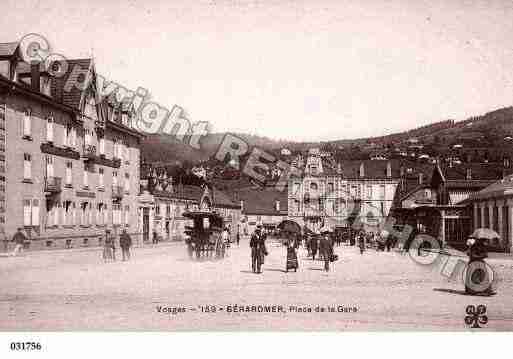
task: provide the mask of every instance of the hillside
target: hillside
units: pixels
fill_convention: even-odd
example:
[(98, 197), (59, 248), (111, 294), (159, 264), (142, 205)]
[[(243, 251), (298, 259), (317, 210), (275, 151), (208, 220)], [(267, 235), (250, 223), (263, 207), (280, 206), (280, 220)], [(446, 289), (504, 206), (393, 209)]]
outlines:
[[(513, 155), (511, 143), (505, 140), (506, 136), (513, 136), (513, 107), (507, 107), (461, 121), (447, 120), (401, 132), (378, 137), (346, 140), (319, 142), (299, 142), (276, 140), (267, 137), (244, 134), (236, 134), (251, 146), (255, 146), (275, 154), (279, 153), (280, 149), (286, 147), (295, 152), (319, 146), (331, 152), (342, 151), (345, 158), (354, 159), (368, 158), (370, 152), (382, 149), (383, 152), (390, 152), (391, 148), (405, 146), (408, 140), (415, 138), (426, 150), (432, 156), (445, 156), (451, 154), (451, 148), (456, 144), (464, 144), (465, 149), (464, 153), (467, 157), (472, 149), (477, 149), (470, 155), (483, 157), (494, 156), (499, 157), (505, 154)], [(215, 154), (226, 133), (215, 133), (202, 138), (200, 151), (185, 145), (166, 135), (150, 135), (142, 142), (142, 155), (147, 161), (165, 164), (186, 163), (195, 163), (206, 161)]]

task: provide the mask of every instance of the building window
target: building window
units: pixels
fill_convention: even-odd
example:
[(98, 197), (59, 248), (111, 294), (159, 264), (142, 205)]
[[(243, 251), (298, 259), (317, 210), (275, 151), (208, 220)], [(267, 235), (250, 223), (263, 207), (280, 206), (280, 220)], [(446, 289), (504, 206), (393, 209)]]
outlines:
[(99, 140), (99, 154), (101, 155), (105, 155), (105, 138), (102, 136), (100, 136), (98, 142)]
[(39, 200), (37, 199), (26, 199), (24, 200), (23, 201), (23, 222), (24, 226), (39, 226)]
[(119, 204), (114, 204), (113, 207), (113, 224), (116, 225), (120, 225), (121, 223), (121, 205)]
[(310, 186), (310, 190), (315, 191), (319, 188), (318, 187), (317, 183), (313, 182), (311, 182)]
[(45, 156), (46, 168), (46, 177), (49, 178), (54, 177), (54, 172), (53, 157), (51, 156)]
[(73, 210), (74, 206), (73, 206), (71, 201), (65, 201), (63, 205), (64, 215), (64, 224), (67, 225), (72, 225), (74, 224), (73, 215)]
[(118, 185), (117, 172), (118, 171), (113, 171), (112, 176), (112, 183), (114, 187)]
[(53, 142), (54, 138), (54, 121), (53, 117), (49, 117), (47, 118), (46, 129), (46, 138), (47, 142)]
[(330, 194), (334, 192), (334, 184), (330, 182), (329, 184), (328, 182), (327, 190), (329, 194), (330, 192)]
[(367, 199), (372, 199), (372, 187), (371, 185), (367, 185)]
[(125, 208), (124, 219), (124, 223), (127, 227), (129, 224), (129, 215), (130, 209), (129, 205), (126, 205)]
[(104, 218), (103, 224), (107, 224), (109, 223), (109, 219), (108, 215), (109, 217), (108, 207), (105, 203), (102, 207), (103, 208)]
[(86, 189), (88, 187), (89, 183), (88, 178), (89, 180), (89, 175), (87, 169), (88, 168), (84, 168), (83, 175), (83, 185)]
[(91, 130), (85, 130), (84, 135), (84, 143), (86, 147), (91, 145), (92, 143), (92, 137)]
[(23, 137), (26, 138), (30, 138), (31, 136), (31, 109), (27, 109), (26, 111), (25, 109), (23, 120)]
[(299, 194), (301, 185), (299, 184), (301, 183), (294, 183), (293, 186), (293, 195), (295, 195)]
[(160, 205), (156, 204), (155, 207), (155, 215), (158, 216), (160, 215)]
[(427, 199), (431, 199), (431, 191), (429, 189), (425, 189), (424, 194), (425, 198)]
[(113, 156), (115, 159), (119, 158), (118, 152), (119, 144), (117, 140), (115, 138), (113, 141), (113, 152), (114, 150)]
[(96, 220), (96, 224), (99, 225), (103, 225), (104, 223), (104, 204), (102, 203), (98, 203), (97, 205)]
[(72, 163), (73, 162), (70, 161), (66, 162), (66, 170), (65, 174), (66, 180), (66, 185), (71, 186), (72, 184)]
[(381, 199), (385, 199), (386, 195), (386, 185), (380, 185), (380, 197)]
[(130, 180), (129, 176), (130, 177), (128, 173), (125, 173), (124, 184), (124, 188), (125, 192), (129, 192), (130, 188)]
[(99, 168), (98, 173), (98, 186), (101, 188), (105, 187), (104, 186), (104, 170), (103, 168)]
[(26, 153), (24, 155), (24, 170), (23, 175), (25, 180), (30, 180), (31, 178), (31, 155)]

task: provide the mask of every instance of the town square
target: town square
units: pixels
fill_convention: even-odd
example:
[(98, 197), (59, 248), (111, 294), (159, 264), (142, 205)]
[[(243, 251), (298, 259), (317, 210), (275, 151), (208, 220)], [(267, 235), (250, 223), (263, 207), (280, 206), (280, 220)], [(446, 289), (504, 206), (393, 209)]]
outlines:
[[(464, 2), (430, 1), (276, 0), (124, 1), (3, 0), (0, 5), (2, 32), (0, 36), (0, 332), (158, 332), (368, 332), (513, 332), (513, 57), (511, 51), (513, 5), (506, 1)], [(11, 340), (10, 352), (41, 348), (41, 343)], [(390, 344), (401, 350), (402, 337)], [(263, 354), (264, 345), (250, 347)]]
[[(512, 275), (513, 261), (499, 257), (490, 261), (500, 277), (496, 296), (490, 297), (466, 296), (461, 278), (450, 280), (440, 274), (438, 268), (424, 268), (406, 255), (368, 250), (362, 255), (353, 247), (340, 246), (335, 248), (340, 257), (328, 274), (322, 270), (322, 262), (305, 258), (306, 250), (299, 250), (300, 264), (297, 272), (285, 273), (285, 249), (277, 241), (269, 244), (269, 255), (263, 266), (263, 273), (259, 276), (251, 272), (248, 238), (244, 238), (239, 244), (231, 247), (227, 257), (221, 260), (190, 261), (183, 243), (134, 248), (132, 261), (103, 264), (100, 251), (96, 249), (63, 250), (33, 253), (20, 257), (4, 259), (0, 262), (0, 277), (4, 290), (0, 296), (1, 330), (20, 330), (44, 331), (49, 330), (138, 330), (193, 331), (213, 330), (232, 331), (242, 327), (248, 330), (340, 331), (353, 330), (467, 330), (471, 327), (465, 324), (465, 310), (468, 305), (487, 305), (488, 323), (478, 330), (509, 330), (513, 325), (513, 317), (509, 300), (513, 294)], [(284, 306), (284, 312), (233, 312), (233, 306)], [(336, 312), (315, 312), (317, 306), (335, 308)], [(184, 308), (175, 314), (161, 308)], [(305, 310), (289, 310), (292, 305)], [(232, 306), (232, 312), (227, 312), (227, 306)]]

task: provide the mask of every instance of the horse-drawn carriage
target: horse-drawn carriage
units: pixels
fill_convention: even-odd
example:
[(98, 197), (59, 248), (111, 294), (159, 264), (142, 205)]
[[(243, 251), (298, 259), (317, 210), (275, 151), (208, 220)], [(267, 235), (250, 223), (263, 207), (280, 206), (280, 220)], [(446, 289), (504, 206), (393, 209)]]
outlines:
[(185, 226), (185, 233), (187, 237), (186, 242), (189, 255), (192, 259), (195, 252), (196, 258), (210, 258), (208, 257), (222, 258), (225, 256), (227, 244), (223, 242), (221, 234), (223, 229), (223, 218), (216, 213), (208, 212), (196, 212), (187, 212), (183, 214), (183, 216), (193, 221), (193, 226)]

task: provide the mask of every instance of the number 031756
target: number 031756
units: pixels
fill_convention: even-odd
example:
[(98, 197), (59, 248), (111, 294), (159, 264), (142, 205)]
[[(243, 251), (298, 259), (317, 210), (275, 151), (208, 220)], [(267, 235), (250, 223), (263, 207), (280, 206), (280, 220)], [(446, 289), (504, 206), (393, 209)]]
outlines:
[(41, 343), (37, 342), (12, 342), (11, 341), (10, 346), (11, 351), (38, 351), (42, 349)]

